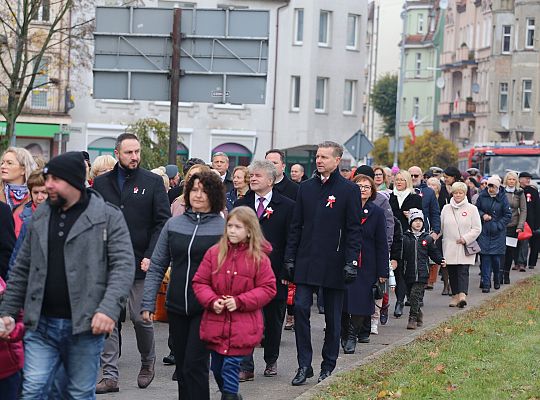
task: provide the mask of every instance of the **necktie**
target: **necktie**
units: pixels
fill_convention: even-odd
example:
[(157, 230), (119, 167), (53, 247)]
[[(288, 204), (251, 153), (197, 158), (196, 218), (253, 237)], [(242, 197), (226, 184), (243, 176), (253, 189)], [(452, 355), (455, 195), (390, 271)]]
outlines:
[(265, 208), (264, 206), (264, 202), (265, 198), (261, 197), (258, 199), (259, 203), (259, 204), (257, 208), (257, 217), (260, 219), (263, 213)]

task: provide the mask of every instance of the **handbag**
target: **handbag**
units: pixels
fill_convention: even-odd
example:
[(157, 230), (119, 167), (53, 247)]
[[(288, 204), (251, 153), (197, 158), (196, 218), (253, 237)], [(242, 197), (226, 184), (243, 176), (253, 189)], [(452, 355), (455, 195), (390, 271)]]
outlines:
[(378, 300), (383, 299), (385, 292), (386, 294), (387, 289), (386, 282), (382, 282), (378, 281), (377, 282), (373, 284), (372, 288), (373, 296), (374, 300)]
[[(466, 256), (471, 256), (476, 254), (480, 252), (481, 250), (480, 246), (476, 240), (474, 240), (474, 241), (468, 244), (464, 244), (464, 252)], [(462, 237), (462, 236), (459, 229), (459, 224), (455, 215), (454, 209), (452, 209), (452, 211), (460, 237)]]
[(523, 231), (518, 234), (518, 240), (521, 241), (530, 239), (533, 235), (533, 234), (532, 230), (527, 222), (525, 222)]

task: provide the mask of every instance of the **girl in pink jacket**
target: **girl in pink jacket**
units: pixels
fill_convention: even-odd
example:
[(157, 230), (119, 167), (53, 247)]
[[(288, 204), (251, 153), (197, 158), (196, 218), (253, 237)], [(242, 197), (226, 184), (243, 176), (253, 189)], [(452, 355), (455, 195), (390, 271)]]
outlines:
[(250, 208), (243, 206), (234, 209), (228, 214), (225, 232), (219, 243), (210, 248), (205, 255), (192, 282), (194, 291), (198, 300), (205, 309), (200, 326), (200, 337), (208, 346), (211, 351), (211, 368), (217, 383), (222, 393), (222, 400), (242, 399), (238, 393), (240, 365), (244, 356), (249, 355), (262, 339), (263, 327), (262, 309), (276, 295), (276, 280), (267, 254), (271, 251), (271, 246), (264, 238), (255, 212)]
[[(24, 327), (21, 314), (15, 325), (15, 328), (6, 340), (0, 339), (0, 398), (4, 400), (17, 400), (19, 391), (22, 380), (22, 376), (21, 372), (24, 365), (24, 353), (22, 340), (24, 335)], [(0, 301), (7, 286), (4, 280), (0, 276)], [(4, 326), (0, 326), (1, 331)]]

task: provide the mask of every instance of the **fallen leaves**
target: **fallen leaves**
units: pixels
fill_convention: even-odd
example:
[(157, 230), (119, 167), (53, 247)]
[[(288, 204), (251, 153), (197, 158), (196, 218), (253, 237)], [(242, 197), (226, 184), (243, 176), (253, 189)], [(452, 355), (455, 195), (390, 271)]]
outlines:
[(434, 368), (435, 372), (441, 373), (445, 373), (445, 366), (443, 364), (439, 364)]
[(401, 389), (397, 390), (399, 391), (393, 392), (389, 390), (384, 390), (380, 391), (377, 395), (377, 399), (395, 399), (400, 398), (402, 397), (402, 393)]

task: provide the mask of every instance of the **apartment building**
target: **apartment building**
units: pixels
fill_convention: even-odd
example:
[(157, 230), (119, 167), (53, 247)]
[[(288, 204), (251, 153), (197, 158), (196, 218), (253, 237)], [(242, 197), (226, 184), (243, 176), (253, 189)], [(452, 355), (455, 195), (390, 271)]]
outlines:
[[(182, 157), (199, 157), (208, 161), (212, 153), (222, 150), (229, 155), (232, 165), (248, 163), (252, 158), (263, 158), (265, 151), (273, 147), (286, 150), (288, 165), (298, 162), (308, 167), (313, 164), (316, 144), (324, 140), (333, 140), (343, 143), (360, 128), (365, 80), (363, 68), (366, 59), (365, 38), (367, 15), (367, 2), (354, 2), (343, 0), (293, 0), (289, 1), (265, 0), (229, 0), (225, 1), (205, 0), (191, 2), (160, 0), (144, 2), (147, 7), (221, 8), (269, 10), (268, 72), (265, 90), (265, 100), (263, 104), (184, 102), (179, 104), (179, 135), (178, 154)], [(169, 122), (169, 102), (153, 101), (98, 99), (92, 98), (92, 70), (80, 70), (75, 73), (84, 85), (75, 98), (77, 106), (72, 111), (71, 138), (67, 148), (74, 149), (88, 148), (92, 157), (113, 151), (115, 137), (137, 119), (152, 117)]]

